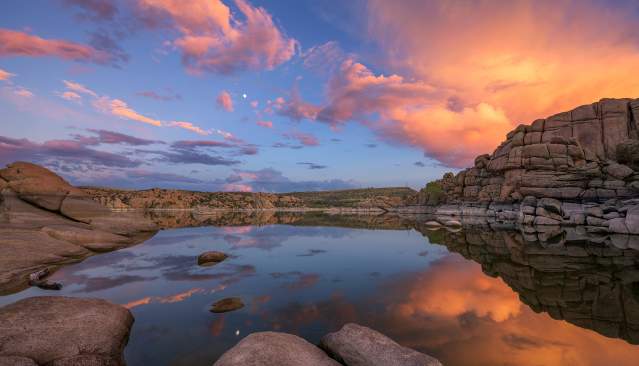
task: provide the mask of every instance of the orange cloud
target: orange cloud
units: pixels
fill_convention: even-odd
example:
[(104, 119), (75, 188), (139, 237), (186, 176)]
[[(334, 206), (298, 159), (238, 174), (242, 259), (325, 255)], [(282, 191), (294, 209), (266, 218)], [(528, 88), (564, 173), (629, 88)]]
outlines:
[(273, 128), (273, 123), (270, 121), (264, 121), (261, 120), (256, 122), (256, 124), (259, 126), (267, 128)]
[(13, 90), (14, 94), (20, 97), (27, 98), (31, 98), (35, 95), (32, 92), (27, 89), (23, 87), (18, 87)]
[(608, 338), (590, 330), (580, 328), (565, 321), (555, 320), (545, 313), (538, 314), (519, 302), (517, 293), (511, 290), (501, 279), (489, 277), (482, 272), (479, 264), (465, 260), (460, 255), (451, 255), (433, 264), (427, 271), (398, 282), (392, 282), (383, 290), (389, 302), (388, 307), (389, 311), (379, 316), (378, 324), (396, 334), (393, 338), (403, 345), (433, 354), (447, 365), (521, 365), (525, 366), (546, 365), (572, 365), (576, 366), (619, 365), (629, 366), (637, 363), (638, 348), (620, 339)]
[(65, 87), (71, 91), (76, 93), (89, 95), (94, 97), (98, 97), (97, 93), (96, 93), (92, 90), (79, 83), (65, 80), (63, 80)]
[(244, 19), (237, 19), (221, 0), (198, 0), (185, 2), (178, 0), (138, 0), (139, 12), (149, 25), (171, 24), (182, 35), (171, 43), (182, 51), (183, 62), (193, 72), (206, 71), (226, 74), (245, 69), (270, 69), (290, 59), (296, 53), (297, 41), (283, 35), (273, 22), (270, 14), (262, 7), (254, 7), (243, 0), (234, 0)]
[(71, 101), (78, 103), (79, 103), (82, 101), (82, 97), (78, 94), (72, 91), (68, 91), (57, 94), (60, 96), (60, 97), (66, 100)]
[(226, 90), (223, 90), (218, 96), (216, 100), (218, 105), (219, 106), (228, 112), (232, 112), (234, 110), (233, 103), (231, 96)]
[(4, 81), (8, 80), (12, 77), (16, 75), (11, 73), (10, 73), (2, 69), (0, 69), (0, 81)]
[[(637, 19), (631, 16), (638, 10), (636, 2), (556, 1), (462, 2), (431, 1), (427, 2), (372, 0), (369, 5), (370, 34), (387, 51), (387, 65), (432, 86), (437, 93), (428, 93), (419, 82), (397, 81), (397, 89), (389, 90), (383, 80), (357, 68), (354, 80), (338, 89), (374, 96), (373, 101), (384, 102), (389, 94), (413, 89), (415, 93), (399, 99), (400, 107), (389, 106), (382, 108), (350, 100), (340, 101), (329, 116), (338, 119), (359, 108), (365, 112), (371, 109), (383, 113), (384, 132), (395, 132), (394, 139), (425, 148), (425, 152), (450, 165), (467, 165), (475, 154), (491, 152), (511, 126), (539, 118), (605, 97), (635, 97), (639, 95), (639, 79), (627, 76), (635, 74), (639, 59), (639, 49), (636, 34)], [(409, 103), (420, 95), (425, 103)], [(440, 143), (430, 137), (434, 133)]]
[(20, 56), (41, 57), (50, 56), (57, 57), (68, 60), (92, 62), (103, 64), (113, 62), (112, 56), (104, 51), (101, 51), (89, 46), (69, 41), (52, 39), (44, 39), (40, 37), (22, 32), (5, 29), (0, 29), (0, 56)]
[(208, 130), (204, 130), (200, 127), (196, 126), (189, 122), (177, 121), (173, 121), (166, 124), (170, 127), (176, 127), (185, 129), (196, 133), (203, 136), (210, 135), (212, 132)]
[(480, 317), (486, 317), (496, 322), (501, 322), (520, 314), (522, 306), (517, 295), (500, 279), (490, 278), (482, 274), (479, 266), (475, 264), (469, 265), (464, 262), (450, 258), (436, 263), (425, 273), (415, 280), (420, 285), (411, 289), (407, 295), (407, 301), (396, 305), (396, 310), (403, 316), (427, 315), (449, 317), (455, 317), (471, 312)]
[(162, 121), (142, 115), (129, 107), (126, 102), (118, 99), (111, 99), (107, 97), (99, 97), (94, 101), (93, 105), (99, 110), (105, 113), (109, 113), (121, 118), (144, 123), (156, 126), (162, 126)]

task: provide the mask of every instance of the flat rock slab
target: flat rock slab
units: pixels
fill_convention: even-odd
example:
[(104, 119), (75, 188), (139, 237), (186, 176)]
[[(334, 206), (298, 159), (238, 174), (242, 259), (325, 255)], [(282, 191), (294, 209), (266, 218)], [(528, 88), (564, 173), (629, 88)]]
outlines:
[(130, 312), (125, 308), (103, 300), (63, 297), (31, 297), (0, 308), (0, 366), (7, 360), (24, 358), (20, 361), (29, 366), (28, 360), (33, 360), (36, 364), (52, 366), (73, 365), (124, 366), (122, 352), (127, 342), (133, 318)]
[(335, 359), (348, 366), (443, 366), (438, 360), (430, 356), (402, 346), (380, 333), (372, 329), (352, 323), (343, 326), (338, 332), (330, 333), (322, 338), (320, 345), (325, 351)]
[(299, 337), (290, 334), (274, 332), (260, 332), (253, 333), (243, 339), (234, 347), (223, 354), (219, 360), (214, 363), (214, 366), (330, 366), (341, 366), (338, 362), (328, 357), (322, 350)]

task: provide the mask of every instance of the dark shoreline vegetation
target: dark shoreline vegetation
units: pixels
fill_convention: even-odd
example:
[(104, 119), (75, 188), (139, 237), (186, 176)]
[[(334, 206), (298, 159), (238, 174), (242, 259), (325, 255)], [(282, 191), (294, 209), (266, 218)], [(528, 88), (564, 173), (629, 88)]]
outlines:
[[(140, 248), (136, 244), (153, 242), (159, 230), (217, 228), (228, 231), (215, 237), (234, 251), (257, 244), (262, 238), (245, 238), (235, 234), (257, 228), (288, 228), (399, 231), (421, 234), (428, 245), (438, 245), (480, 266), (484, 276), (500, 279), (528, 309), (613, 339), (637, 346), (639, 338), (639, 99), (606, 99), (515, 128), (492, 154), (478, 156), (473, 167), (429, 183), (419, 193), (405, 187), (318, 192), (268, 193), (213, 193), (155, 189), (140, 191), (73, 187), (48, 169), (20, 161), (0, 170), (0, 295), (19, 297), (43, 283), (32, 279), (34, 273), (54, 278), (72, 264), (91, 263), (90, 257), (103, 253)], [(102, 300), (76, 300), (63, 297), (30, 297), (0, 309), (0, 364), (49, 365), (89, 364), (121, 366), (133, 319), (129, 310)], [(360, 364), (370, 348), (382, 343), (389, 345), (400, 358), (410, 354), (420, 360), (427, 353), (454, 363), (454, 356), (436, 348), (409, 350), (376, 335), (348, 329), (351, 338), (336, 344), (322, 350), (299, 338), (300, 354), (318, 364)], [(215, 353), (222, 365), (232, 365), (260, 349), (269, 349), (269, 334), (259, 333), (220, 358), (232, 345)], [(316, 284), (320, 275), (293, 271), (269, 273), (273, 280), (290, 276), (300, 281), (287, 284), (293, 289)], [(211, 270), (228, 266), (241, 274), (255, 275), (253, 263), (236, 264), (228, 263), (242, 257), (220, 253)], [(93, 337), (82, 336), (91, 331), (82, 321), (64, 322), (77, 314), (106, 325)], [(221, 312), (250, 310), (239, 297), (230, 297)], [(176, 268), (188, 271), (197, 264), (197, 255), (187, 256)], [(505, 322), (498, 303), (496, 309), (482, 310), (485, 317)], [(295, 257), (312, 257), (326, 253), (320, 248), (311, 248)], [(337, 349), (342, 347), (362, 356), (349, 362)], [(346, 316), (343, 323), (326, 328), (332, 332), (359, 319)], [(478, 324), (483, 320), (461, 313), (458, 320)], [(198, 273), (195, 278), (221, 278), (234, 275)], [(273, 346), (287, 342), (287, 335), (272, 335)], [(273, 364), (289, 349), (261, 360)], [(520, 335), (506, 334), (501, 339), (514, 344)], [(398, 334), (397, 342), (410, 347), (414, 343)], [(193, 278), (191, 272), (174, 274), (178, 278)], [(223, 288), (242, 281), (236, 279), (219, 285)], [(81, 353), (73, 342), (93, 351)], [(384, 322), (364, 319), (369, 327)], [(268, 242), (265, 251), (280, 244)], [(51, 337), (60, 331), (69, 337)], [(154, 297), (145, 297), (141, 303), (149, 303)], [(115, 320), (108, 320), (110, 314), (118, 314)]]

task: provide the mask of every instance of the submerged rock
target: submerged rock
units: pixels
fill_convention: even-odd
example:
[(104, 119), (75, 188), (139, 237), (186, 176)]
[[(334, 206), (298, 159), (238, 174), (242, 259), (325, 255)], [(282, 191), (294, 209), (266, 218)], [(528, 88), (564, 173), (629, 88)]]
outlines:
[(226, 298), (218, 301), (213, 304), (210, 311), (216, 313), (222, 313), (237, 310), (244, 307), (244, 304), (240, 298), (236, 297), (232, 297), (230, 298)]
[(197, 261), (198, 265), (207, 266), (214, 265), (223, 261), (229, 256), (223, 252), (215, 251), (208, 251), (199, 255)]
[(259, 366), (263, 365), (284, 366), (340, 366), (340, 364), (328, 357), (322, 350), (303, 339), (294, 335), (284, 333), (270, 332), (260, 332), (251, 334), (243, 339), (235, 346), (223, 354), (219, 360), (214, 363), (214, 366)]
[(338, 332), (330, 333), (322, 338), (320, 345), (324, 350), (334, 358), (347, 366), (441, 366), (441, 363), (435, 358), (400, 345), (384, 335), (372, 329), (356, 324), (350, 323), (343, 326)]
[(124, 366), (122, 352), (128, 340), (129, 332), (133, 322), (132, 314), (123, 307), (103, 300), (61, 297), (31, 297), (0, 308), (0, 365), (48, 365), (52, 366), (73, 365)]

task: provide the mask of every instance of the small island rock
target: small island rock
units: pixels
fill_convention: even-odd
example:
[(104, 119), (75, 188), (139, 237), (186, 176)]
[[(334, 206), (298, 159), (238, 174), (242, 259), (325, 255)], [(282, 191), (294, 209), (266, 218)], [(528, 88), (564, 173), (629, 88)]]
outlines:
[(236, 297), (232, 297), (230, 298), (226, 298), (218, 301), (213, 304), (210, 311), (216, 313), (221, 313), (233, 311), (244, 307), (244, 304), (240, 298)]
[(208, 251), (203, 253), (198, 256), (198, 265), (213, 265), (223, 261), (227, 258), (228, 258), (228, 255), (222, 252), (216, 251)]

